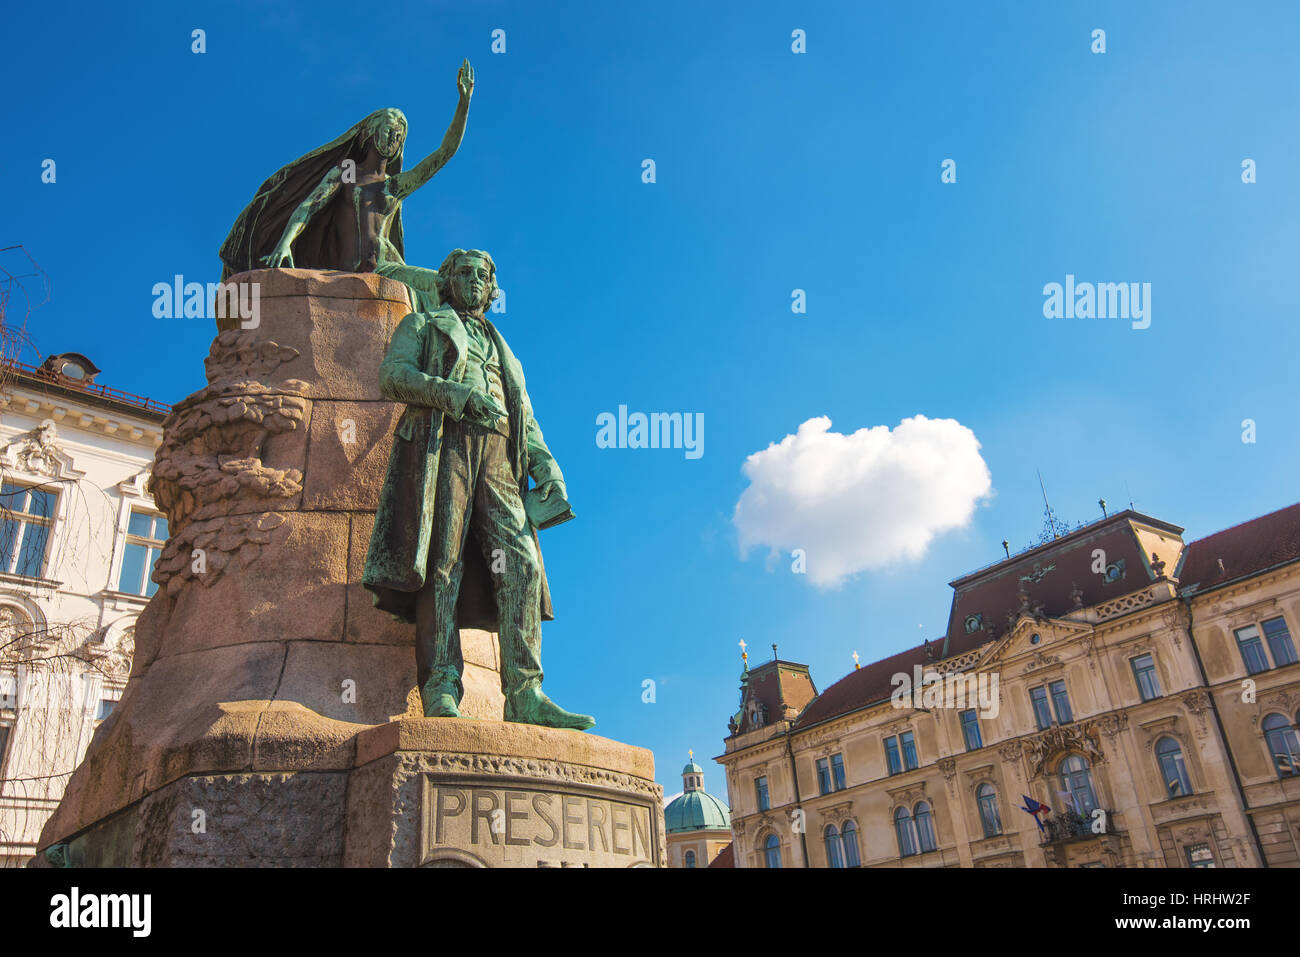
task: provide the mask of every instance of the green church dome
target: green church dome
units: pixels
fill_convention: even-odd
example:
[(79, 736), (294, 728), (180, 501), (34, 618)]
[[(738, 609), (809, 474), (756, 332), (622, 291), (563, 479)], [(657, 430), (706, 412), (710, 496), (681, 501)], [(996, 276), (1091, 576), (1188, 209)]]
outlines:
[(691, 759), (683, 768), (681, 774), (703, 774), (703, 769)]
[(730, 829), (729, 809), (723, 802), (701, 789), (686, 792), (671, 802), (665, 809), (665, 825), (668, 833), (675, 833), (705, 829)]

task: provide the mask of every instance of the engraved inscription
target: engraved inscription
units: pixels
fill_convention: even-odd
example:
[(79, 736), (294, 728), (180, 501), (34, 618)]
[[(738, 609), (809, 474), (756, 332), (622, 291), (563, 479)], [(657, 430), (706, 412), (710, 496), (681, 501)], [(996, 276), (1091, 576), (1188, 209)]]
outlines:
[(430, 864), (473, 861), (484, 866), (574, 866), (619, 867), (654, 865), (659, 838), (650, 806), (621, 799), (593, 790), (556, 790), (527, 787), (503, 787), (496, 783), (438, 780), (426, 776), (423, 791), (423, 863)]

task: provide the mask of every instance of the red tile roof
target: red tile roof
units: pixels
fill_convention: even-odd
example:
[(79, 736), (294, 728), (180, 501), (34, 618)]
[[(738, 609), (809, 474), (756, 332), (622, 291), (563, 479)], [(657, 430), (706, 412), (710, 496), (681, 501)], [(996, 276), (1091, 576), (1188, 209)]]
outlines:
[[(1201, 590), (1259, 572), (1270, 567), (1300, 558), (1300, 502), (1197, 540), (1187, 546), (1178, 575), (1180, 589), (1196, 588)], [(1223, 571), (1219, 569), (1219, 559), (1223, 561)]]
[(726, 845), (708, 866), (710, 868), (734, 868), (734, 842)]
[(924, 665), (937, 661), (942, 649), (943, 639), (927, 643), (934, 657), (927, 657), (925, 644), (854, 670), (844, 678), (827, 688), (804, 710), (795, 723), (795, 728), (802, 728), (888, 698), (894, 690), (893, 675), (901, 672), (912, 676), (914, 664)]

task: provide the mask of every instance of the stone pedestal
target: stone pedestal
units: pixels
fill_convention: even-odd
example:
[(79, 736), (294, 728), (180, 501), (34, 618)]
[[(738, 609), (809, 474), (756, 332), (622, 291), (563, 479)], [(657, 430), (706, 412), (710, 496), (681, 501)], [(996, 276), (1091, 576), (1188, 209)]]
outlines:
[[(151, 489), (172, 533), (154, 572), (161, 587), (137, 621), (132, 675), (119, 705), (99, 729), (39, 842), (70, 863), (91, 865), (245, 864), (406, 866), (452, 859), (421, 838), (427, 787), (444, 805), (444, 834), (462, 842), (449, 781), (459, 781), (481, 807), (502, 800), (507, 822), (524, 828), (519, 793), (527, 797), (529, 840), (543, 839), (526, 855), (516, 843), (486, 846), (471, 825), (463, 862), (493, 865), (662, 863), (662, 822), (650, 753), (594, 736), (504, 723), (496, 635), (464, 630), (464, 713), (477, 720), (423, 719), (416, 687), (412, 627), (375, 610), (360, 580), (399, 408), (378, 394), (377, 371), (391, 334), (410, 308), (404, 285), (376, 275), (302, 270), (257, 270), (231, 279), (260, 284), (260, 321), (256, 328), (221, 330), (205, 362), (209, 385), (173, 408), (153, 470)], [(575, 848), (577, 823), (555, 853), (545, 843), (545, 808), (566, 808), (565, 795), (591, 802), (592, 814), (648, 814), (650, 850), (586, 854), (588, 840), (600, 841), (602, 823)]]

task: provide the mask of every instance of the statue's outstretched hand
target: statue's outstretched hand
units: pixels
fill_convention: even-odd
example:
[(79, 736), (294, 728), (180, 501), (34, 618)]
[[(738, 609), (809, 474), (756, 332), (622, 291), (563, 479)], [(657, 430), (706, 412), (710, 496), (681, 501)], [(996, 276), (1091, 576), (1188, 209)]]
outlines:
[(457, 83), (458, 89), (460, 94), (463, 99), (468, 99), (471, 97), (474, 85), (474, 71), (467, 58), (463, 62), (458, 72)]

